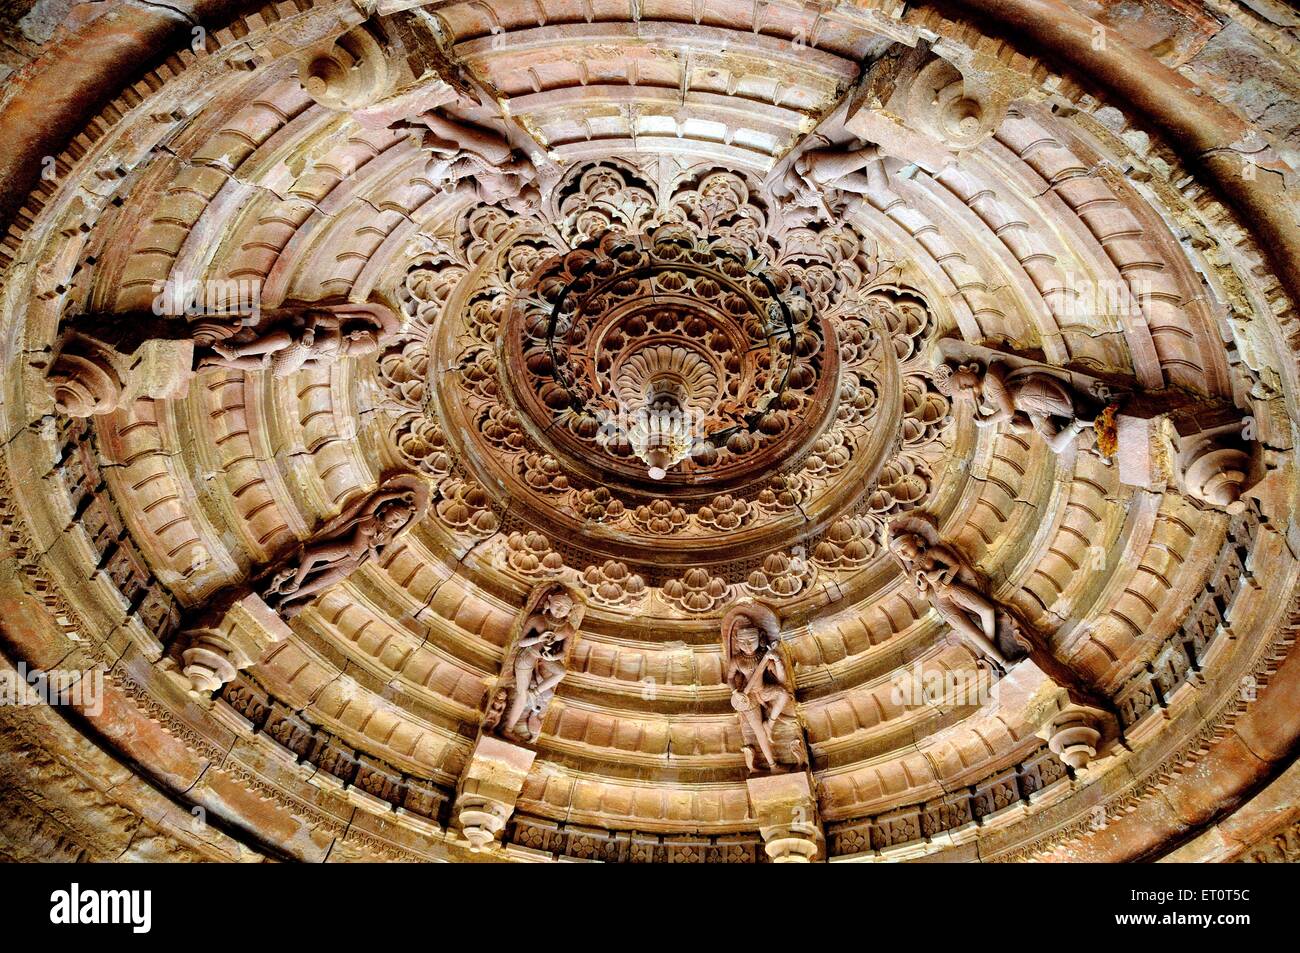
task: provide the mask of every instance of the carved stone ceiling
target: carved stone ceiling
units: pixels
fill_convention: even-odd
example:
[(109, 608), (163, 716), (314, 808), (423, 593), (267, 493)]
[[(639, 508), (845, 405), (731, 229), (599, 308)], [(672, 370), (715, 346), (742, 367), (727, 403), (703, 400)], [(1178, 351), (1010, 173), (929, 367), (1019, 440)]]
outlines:
[[(1294, 528), (1299, 248), (1293, 168), (1300, 148), (1300, 20), (1273, 0), (1133, 4), (747, 0), (480, 0), (145, 4), (77, 4), (62, 24), (41, 2), (6, 28), (0, 309), (4, 359), (0, 398), (0, 675), (36, 669), (104, 673), (103, 703), (66, 722), (57, 707), (0, 708), (1, 856), (170, 859), (583, 859), (746, 862), (810, 855), (820, 859), (1066, 860), (1155, 858), (1215, 820), (1294, 757), (1300, 533)], [(756, 601), (774, 613), (785, 680), (758, 707), (803, 766), (764, 770), (721, 632), (729, 609)], [(547, 586), (562, 586), (585, 610), (526, 736), (493, 753), (495, 723)], [(774, 824), (772, 786), (807, 777), (808, 830)], [(955, 574), (929, 583), (899, 541), (910, 533)], [(962, 391), (969, 367), (985, 381), (980, 401)], [(1017, 414), (989, 421), (1000, 387)]]

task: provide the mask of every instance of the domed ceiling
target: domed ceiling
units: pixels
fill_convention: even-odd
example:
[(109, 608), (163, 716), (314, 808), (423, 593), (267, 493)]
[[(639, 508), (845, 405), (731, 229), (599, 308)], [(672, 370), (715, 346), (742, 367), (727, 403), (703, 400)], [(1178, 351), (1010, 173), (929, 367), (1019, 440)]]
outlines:
[(603, 861), (670, 862), (1264, 859), (1295, 830), (1300, 550), (1295, 488), (1300, 247), (1294, 171), (1300, 152), (1300, 18), (1276, 0), (1160, 3), (606, 0), (71, 4), (45, 1), (7, 13), (3, 134), (0, 675), (46, 690), (0, 710), (0, 856), (19, 859)]

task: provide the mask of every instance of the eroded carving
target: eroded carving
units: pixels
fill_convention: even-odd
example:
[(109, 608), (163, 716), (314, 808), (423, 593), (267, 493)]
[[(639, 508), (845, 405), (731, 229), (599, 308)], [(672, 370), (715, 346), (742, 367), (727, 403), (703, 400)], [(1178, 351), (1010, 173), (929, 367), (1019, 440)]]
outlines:
[(463, 189), (484, 205), (500, 205), (517, 214), (524, 214), (538, 205), (541, 197), (537, 187), (538, 173), (530, 158), (517, 150), (501, 135), (486, 128), (450, 118), (430, 109), (409, 120), (399, 120), (393, 128), (423, 129), (422, 146), (433, 154), (424, 173), (436, 185), (444, 188)]

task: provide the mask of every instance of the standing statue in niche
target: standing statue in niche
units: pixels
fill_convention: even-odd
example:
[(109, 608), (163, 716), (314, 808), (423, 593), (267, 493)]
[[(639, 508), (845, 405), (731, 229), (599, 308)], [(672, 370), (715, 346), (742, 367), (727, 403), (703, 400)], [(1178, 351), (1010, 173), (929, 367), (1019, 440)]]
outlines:
[(433, 110), (421, 114), (414, 120), (403, 120), (394, 124), (393, 128), (424, 129), (423, 146), (434, 154), (426, 168), (426, 174), (435, 186), (471, 190), (478, 201), (488, 205), (498, 204), (517, 214), (524, 214), (541, 199), (536, 185), (537, 171), (530, 160), (516, 151), (501, 135), (485, 128), (449, 119)]
[(297, 555), (265, 581), (260, 593), (267, 604), (286, 617), (294, 616), (321, 591), (344, 580), (367, 561), (379, 562), (396, 539), (422, 517), (428, 506), (428, 487), (418, 478), (407, 474), (388, 479), (375, 491), (346, 509), (322, 528), (313, 539), (302, 546)]
[(490, 703), (483, 725), (484, 729), (523, 741), (535, 741), (541, 733), (543, 717), (557, 687), (567, 672), (567, 662), (585, 613), (585, 601), (577, 589), (557, 583), (545, 585), (534, 590), (527, 604), (525, 617), (518, 639), (503, 668), (502, 678)]
[(968, 399), (974, 403), (974, 421), (977, 427), (994, 427), (1005, 422), (1018, 433), (1038, 432), (1053, 453), (1059, 454), (1075, 443), (1080, 434), (1094, 425), (1094, 418), (1082, 415), (1079, 397), (1065, 380), (1032, 367), (1007, 371), (1000, 363), (993, 363), (984, 371), (977, 362), (956, 366), (941, 365), (935, 381), (941, 392), (959, 399)]
[(941, 542), (934, 524), (923, 516), (909, 515), (895, 519), (889, 526), (889, 547), (922, 596), (926, 597), (939, 616), (986, 659), (1004, 673), (1011, 662), (1020, 660), (1031, 650), (1031, 644), (1021, 636), (1016, 621), (1006, 609), (992, 601), (982, 590), (979, 578), (963, 557), (950, 546)]
[(758, 771), (753, 748), (758, 747), (769, 769), (779, 770), (807, 763), (803, 742), (795, 714), (795, 700), (792, 680), (781, 651), (780, 624), (774, 611), (758, 602), (744, 602), (730, 608), (722, 621), (723, 677), (732, 691), (731, 704), (740, 716), (745, 760), (750, 772)]

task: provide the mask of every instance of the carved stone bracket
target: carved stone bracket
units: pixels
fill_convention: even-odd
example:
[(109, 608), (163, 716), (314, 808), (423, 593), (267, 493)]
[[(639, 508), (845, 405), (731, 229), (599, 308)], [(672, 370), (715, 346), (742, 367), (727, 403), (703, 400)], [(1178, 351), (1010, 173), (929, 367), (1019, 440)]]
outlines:
[(1080, 699), (1078, 692), (1046, 671), (1033, 660), (1026, 660), (1015, 666), (994, 688), (997, 710), (1006, 712), (1009, 718), (1025, 718), (1034, 726), (1036, 734), (1048, 742), (1049, 749), (1071, 768), (1081, 770), (1097, 759), (1107, 757), (1115, 751), (1120, 739), (1119, 721), (1103, 700)]
[(375, 16), (331, 41), (310, 48), (299, 57), (299, 79), (305, 91), (318, 103), (330, 109), (350, 112), (360, 124), (381, 128), (451, 101), (470, 91), (457, 66), (448, 58), (431, 22), (403, 12), (390, 16)]
[(1248, 422), (1235, 408), (1203, 402), (1163, 410), (1159, 405), (1127, 407), (1117, 417), (1119, 476), (1122, 483), (1153, 490), (1178, 489), (1192, 499), (1235, 515), (1245, 510), (1247, 496), (1258, 496), (1271, 471), (1266, 451), (1257, 441), (1246, 439)]
[(766, 853), (774, 863), (808, 863), (825, 857), (825, 836), (822, 828), (812, 782), (807, 772), (748, 778), (747, 785), (751, 809), (758, 822)]
[(472, 851), (477, 852), (493, 845), (514, 811), (517, 800), (536, 755), (533, 751), (488, 735), (482, 735), (478, 739), (462, 774), (454, 809), (456, 820)]
[(59, 411), (73, 417), (85, 417), (110, 413), (137, 398), (166, 399), (184, 397), (188, 392), (195, 341), (184, 337), (172, 323), (161, 321), (142, 321), (128, 315), (115, 327), (103, 321), (66, 329), (60, 336), (46, 374), (50, 392)]
[(291, 634), (289, 627), (255, 594), (250, 593), (235, 600), (225, 602), (226, 609), (215, 608), (194, 625), (181, 631), (173, 647), (171, 664), (179, 666), (192, 694), (199, 696), (210, 695), (235, 678), (238, 673), (256, 664), (268, 647), (286, 640)]
[(951, 152), (973, 148), (989, 137), (1005, 118), (1016, 93), (971, 69), (964, 70), (932, 52), (924, 41), (915, 48), (896, 43), (870, 66), (849, 102), (844, 127), (863, 140), (879, 144), (882, 151), (918, 165), (932, 173), (940, 172), (951, 160)]
[(225, 590), (181, 622), (179, 633), (163, 666), (180, 669), (190, 690), (197, 694), (214, 692), (233, 679), (237, 673), (257, 663), (268, 646), (285, 640), (292, 633), (285, 621), (308, 604), (318, 592), (343, 579), (366, 560), (382, 558), (385, 547), (424, 515), (428, 505), (428, 489), (423, 480), (410, 474), (396, 474), (385, 479), (381, 485), (322, 526), (310, 542), (273, 564), (247, 583)]
[(1100, 403), (1105, 403), (1126, 396), (1133, 389), (1116, 380), (1088, 374), (1072, 368), (1059, 367), (1013, 353), (973, 344), (956, 338), (944, 338), (939, 341), (937, 349), (941, 359), (956, 364), (974, 361), (986, 366), (993, 362), (998, 362), (1013, 370), (1035, 370), (1049, 373), (1063, 381), (1075, 392)]
[(257, 370), (265, 367), (284, 375), (308, 363), (331, 362), (344, 356), (374, 353), (401, 329), (399, 316), (380, 301), (364, 303), (328, 300), (308, 303), (289, 302), (275, 309), (234, 310), (216, 315), (138, 313), (76, 315), (65, 319), (46, 371), (47, 385), (59, 411), (75, 417), (108, 414), (138, 398), (161, 400), (185, 397), (194, 374), (209, 367)]
[(1119, 481), (1124, 484), (1161, 492), (1173, 488), (1198, 501), (1234, 515), (1245, 509), (1247, 496), (1263, 498), (1271, 492), (1263, 486), (1277, 467), (1266, 450), (1252, 434), (1252, 420), (1227, 403), (1174, 391), (1142, 392), (1129, 385), (947, 338), (939, 343), (939, 355), (955, 365), (973, 361), (987, 367), (994, 362), (1011, 370), (1008, 379), (1017, 374), (1038, 374), (1054, 376), (1076, 393), (1099, 404), (1109, 404), (1114, 423), (1095, 422), (1098, 450), (1117, 459)]

